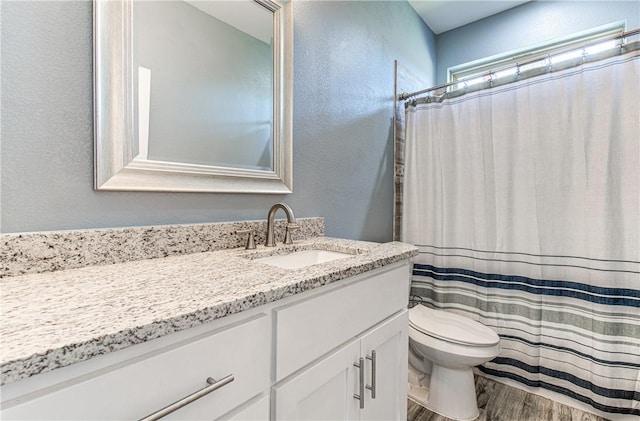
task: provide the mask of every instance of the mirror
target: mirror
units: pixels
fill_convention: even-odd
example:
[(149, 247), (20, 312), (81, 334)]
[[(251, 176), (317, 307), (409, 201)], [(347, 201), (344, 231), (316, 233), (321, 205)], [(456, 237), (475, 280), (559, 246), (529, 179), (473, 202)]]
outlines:
[(268, 193), (290, 193), (292, 189), (292, 22), (290, 2), (263, 0), (206, 1), (202, 0), (94, 0), (95, 189), (102, 190)]

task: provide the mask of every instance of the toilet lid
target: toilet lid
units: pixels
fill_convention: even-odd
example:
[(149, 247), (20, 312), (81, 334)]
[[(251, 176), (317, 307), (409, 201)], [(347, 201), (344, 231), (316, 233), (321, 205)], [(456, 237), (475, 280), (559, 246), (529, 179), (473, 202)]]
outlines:
[(427, 335), (443, 340), (466, 345), (487, 346), (496, 345), (499, 341), (499, 337), (493, 330), (486, 326), (469, 318), (453, 313), (442, 310), (437, 310), (428, 308), (422, 305), (418, 305), (409, 310), (409, 322), (410, 326)]

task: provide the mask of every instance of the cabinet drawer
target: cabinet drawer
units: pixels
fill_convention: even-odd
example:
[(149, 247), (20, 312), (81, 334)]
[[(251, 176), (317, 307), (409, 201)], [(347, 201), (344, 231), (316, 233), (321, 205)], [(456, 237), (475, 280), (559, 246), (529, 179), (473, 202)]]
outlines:
[(277, 336), (276, 343), (276, 381), (280, 380), (317, 358), (349, 340), (379, 322), (407, 306), (408, 300), (410, 275), (408, 263), (403, 263), (389, 268), (385, 268), (366, 274), (358, 280), (324, 294), (275, 310), (275, 320)]
[(269, 388), (270, 372), (270, 318), (264, 314), (258, 314), (250, 319), (211, 333), (205, 334), (140, 356), (67, 383), (73, 383), (47, 394), (6, 409), (2, 411), (2, 419), (111, 419), (140, 419), (206, 386), (206, 378), (211, 377), (217, 380), (232, 374), (234, 381), (191, 403), (166, 417), (166, 419), (214, 419), (236, 407), (252, 397)]
[(219, 421), (268, 421), (270, 417), (270, 404), (269, 393), (260, 396), (247, 403), (240, 408), (238, 408), (231, 413), (225, 415), (219, 418)]

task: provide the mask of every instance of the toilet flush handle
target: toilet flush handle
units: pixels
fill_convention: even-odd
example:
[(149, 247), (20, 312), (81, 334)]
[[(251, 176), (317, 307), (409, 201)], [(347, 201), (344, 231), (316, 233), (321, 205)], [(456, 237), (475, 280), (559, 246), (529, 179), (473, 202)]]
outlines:
[(371, 385), (367, 385), (366, 388), (371, 391), (371, 398), (374, 399), (376, 398), (376, 352), (377, 351), (373, 350), (371, 352), (371, 356), (367, 355), (366, 358), (371, 361), (372, 368), (371, 375)]

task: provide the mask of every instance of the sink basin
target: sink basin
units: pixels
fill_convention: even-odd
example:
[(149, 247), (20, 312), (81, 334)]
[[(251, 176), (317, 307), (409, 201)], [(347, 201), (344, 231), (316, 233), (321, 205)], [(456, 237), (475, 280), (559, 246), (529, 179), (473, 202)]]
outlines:
[(255, 259), (255, 261), (286, 269), (296, 269), (340, 259), (354, 256), (354, 254), (325, 250), (313, 249), (294, 252), (284, 255), (277, 255)]

